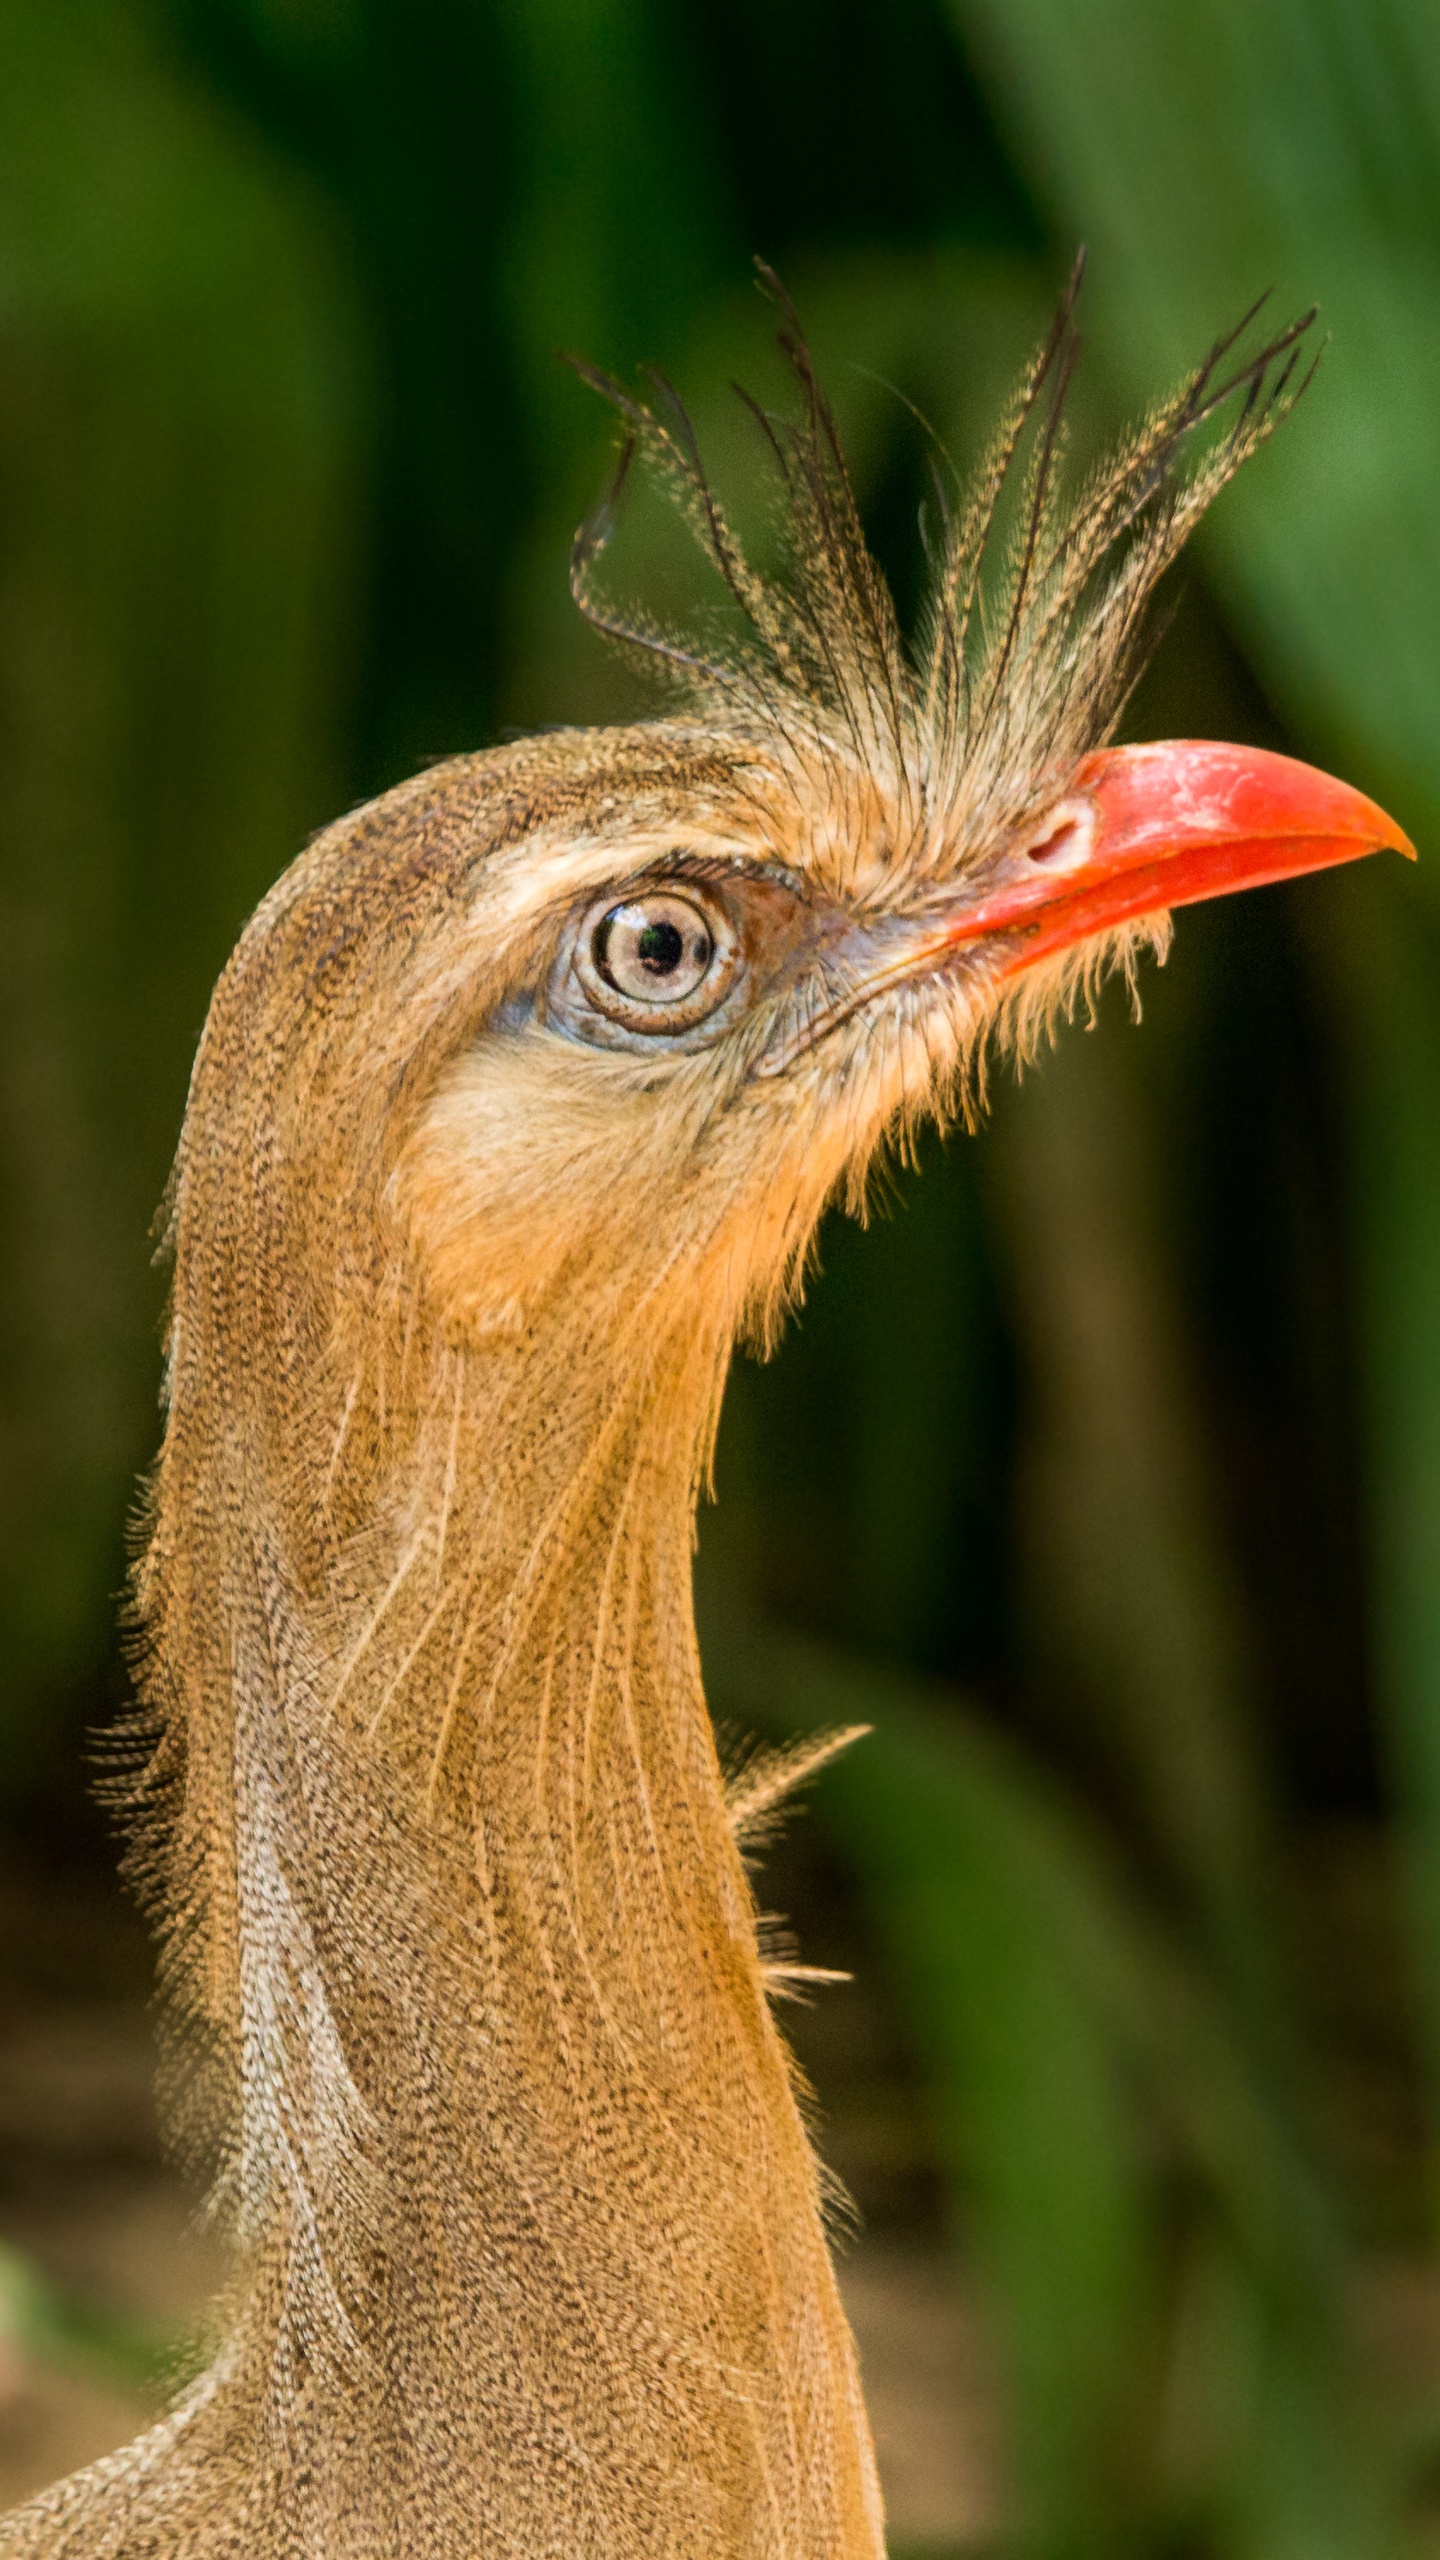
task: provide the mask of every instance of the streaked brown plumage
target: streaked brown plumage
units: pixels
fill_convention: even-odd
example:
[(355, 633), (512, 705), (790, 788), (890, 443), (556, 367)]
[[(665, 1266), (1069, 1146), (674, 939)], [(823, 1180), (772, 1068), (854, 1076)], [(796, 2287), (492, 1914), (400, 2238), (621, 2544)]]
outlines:
[[(621, 402), (628, 435), (670, 479), (748, 622), (744, 643), (704, 648), (616, 625), (681, 681), (677, 707), (650, 726), (545, 737), (427, 771), (326, 832), (265, 900), (220, 981), (198, 1056), (173, 1189), (168, 1421), (135, 1588), (146, 1718), (136, 1869), (161, 1918), (181, 2129), (213, 2153), (238, 2265), (214, 2364), (150, 2435), (24, 2508), (0, 2533), (7, 2556), (578, 2560), (860, 2560), (883, 2546), (870, 2442), (823, 2231), (822, 2191), (770, 2010), (735, 1818), (764, 1811), (765, 1784), (728, 1812), (702, 1693), (689, 1599), (693, 1516), (736, 1334), (775, 1327), (827, 1197), (860, 1193), (876, 1147), (971, 1093), (996, 1026), (1022, 1039), (1075, 988), (1157, 935), (1155, 894), (1039, 957), (1032, 909), (984, 933), (955, 925), (1055, 856), (1066, 897), (1090, 877), (1092, 756), (1117, 713), (1146, 596), (1209, 497), (1288, 404), (1294, 332), (1222, 381), (1222, 350), (1062, 515), (1053, 470), (1069, 344), (1063, 320), (1035, 368), (970, 508), (946, 530), (923, 654), (906, 658), (798, 332), (799, 425), (768, 422), (790, 542), (784, 581), (749, 570), (703, 481), (679, 407)], [(1008, 565), (992, 576), (995, 509), (1031, 413), (1037, 442)], [(1186, 441), (1225, 398), (1239, 417), (1186, 474)], [(594, 531), (577, 542), (576, 588), (593, 605)]]

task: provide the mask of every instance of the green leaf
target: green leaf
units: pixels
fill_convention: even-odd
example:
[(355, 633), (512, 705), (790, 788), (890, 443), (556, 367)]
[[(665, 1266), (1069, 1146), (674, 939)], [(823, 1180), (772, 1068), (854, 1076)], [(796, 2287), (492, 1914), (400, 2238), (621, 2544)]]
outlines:
[(339, 684), (348, 677), (365, 385), (359, 333), (322, 218), (308, 194), (174, 72), (124, 7), (17, 0), (0, 17), (0, 484), (6, 495), (0, 594), (0, 1214), (15, 1245), (0, 1280), (0, 1621), (5, 1629), (0, 1791), (19, 1786), (66, 1709), (99, 1712), (131, 1486), (153, 1443), (159, 1294), (149, 1243), (209, 989), (243, 916), (334, 801)]
[[(777, 1736), (862, 1720), (874, 1729), (817, 1784), (818, 1813), (852, 1862), (911, 2012), (941, 2106), (950, 2169), (992, 2284), (1015, 2407), (1021, 2528), (1047, 2552), (1094, 2551), (1199, 2505), (1240, 2550), (1301, 2549), (1309, 2520), (1323, 2513), (1331, 2551), (1372, 2554), (1389, 2540), (1398, 2482), (1367, 2410), (1349, 2340), (1348, 2263), (1338, 2210), (1295, 2141), (1203, 1975), (1132, 1897), (1091, 1829), (1018, 1755), (941, 1690), (747, 1620), (714, 1588), (701, 1615), (707, 1680), (718, 1713)], [(1162, 2273), (1184, 2228), (1195, 2276), (1207, 2263), (1225, 2279), (1200, 2310), (1193, 2276), (1172, 2294)], [(1248, 2371), (1248, 2388), (1227, 2410), (1214, 2403), (1225, 2356)], [(1177, 2168), (1205, 2205), (1176, 2224), (1173, 2182)], [(1198, 2386), (1186, 2380), (1185, 2332), (1205, 2331)]]

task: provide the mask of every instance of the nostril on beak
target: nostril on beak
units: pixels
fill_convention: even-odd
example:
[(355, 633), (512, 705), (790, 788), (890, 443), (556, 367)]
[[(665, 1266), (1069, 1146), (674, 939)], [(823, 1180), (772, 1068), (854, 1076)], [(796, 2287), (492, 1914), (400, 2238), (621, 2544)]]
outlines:
[(1094, 815), (1088, 804), (1071, 802), (1062, 805), (1052, 812), (1043, 832), (1025, 848), (1025, 859), (1037, 867), (1053, 873), (1067, 873), (1084, 867), (1091, 858), (1094, 834)]

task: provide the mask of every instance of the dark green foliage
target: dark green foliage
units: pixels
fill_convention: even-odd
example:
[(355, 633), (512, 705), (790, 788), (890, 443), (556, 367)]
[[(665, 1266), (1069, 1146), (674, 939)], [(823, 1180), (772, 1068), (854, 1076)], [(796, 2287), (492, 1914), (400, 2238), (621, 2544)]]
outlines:
[(366, 397), (344, 285), (305, 187), (218, 106), (181, 84), (117, 12), (16, 3), (0, 23), (0, 492), (0, 1221), (0, 1593), (8, 1754), (0, 1795), (22, 1791), (54, 1720), (72, 1756), (111, 1659), (124, 1508), (154, 1436), (156, 1291), (147, 1232), (163, 1185), (207, 990), (245, 912), (340, 788), (335, 720), (354, 667), (356, 426)]

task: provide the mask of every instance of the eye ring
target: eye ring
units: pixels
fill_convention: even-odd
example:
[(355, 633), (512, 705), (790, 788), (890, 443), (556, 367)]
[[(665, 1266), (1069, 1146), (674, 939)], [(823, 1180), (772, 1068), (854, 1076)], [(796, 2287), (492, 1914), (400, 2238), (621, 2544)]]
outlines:
[(573, 973), (590, 1004), (605, 1018), (628, 1029), (654, 1035), (676, 1034), (706, 1019), (719, 1006), (734, 980), (741, 956), (738, 934), (721, 903), (689, 880), (645, 883), (618, 900), (612, 893), (594, 903), (581, 920), (573, 951)]

